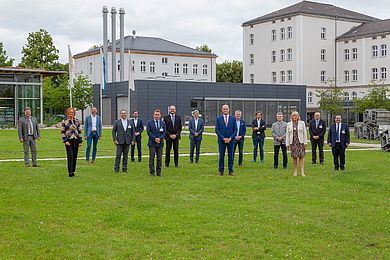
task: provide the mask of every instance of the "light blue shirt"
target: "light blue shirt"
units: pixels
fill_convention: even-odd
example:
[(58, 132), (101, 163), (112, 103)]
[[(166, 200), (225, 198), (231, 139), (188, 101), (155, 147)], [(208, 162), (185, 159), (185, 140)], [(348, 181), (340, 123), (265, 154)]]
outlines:
[(241, 124), (240, 120), (236, 120), (237, 128), (237, 136), (239, 136), (240, 126), (240, 122)]

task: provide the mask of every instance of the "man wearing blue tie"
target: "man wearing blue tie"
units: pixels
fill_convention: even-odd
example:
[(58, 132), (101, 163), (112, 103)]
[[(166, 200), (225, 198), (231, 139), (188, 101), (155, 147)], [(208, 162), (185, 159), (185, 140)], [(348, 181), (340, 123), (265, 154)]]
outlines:
[(235, 145), (234, 146), (234, 155), (235, 153), (238, 145), (239, 153), (238, 166), (242, 166), (243, 158), (243, 153), (244, 141), (246, 133), (246, 123), (242, 118), (241, 120), (242, 113), (240, 110), (236, 110), (235, 113), (235, 120), (237, 127), (237, 132), (234, 141)]
[(348, 146), (350, 142), (350, 133), (349, 129), (347, 125), (341, 122), (342, 120), (340, 115), (336, 115), (335, 119), (335, 123), (329, 127), (327, 143), (332, 147), (332, 151), (334, 163), (335, 170), (345, 170), (345, 151)]
[(204, 130), (204, 123), (203, 119), (199, 118), (199, 112), (200, 111), (196, 110), (193, 113), (193, 118), (190, 120), (189, 125), (189, 129), (190, 135), (189, 133), (190, 145), (190, 161), (191, 165), (193, 163), (194, 155), (194, 151), (196, 148), (196, 152), (195, 163), (199, 163), (200, 151), (200, 147), (202, 139), (202, 134)]
[(224, 171), (224, 161), (226, 149), (228, 150), (228, 167), (230, 176), (234, 176), (233, 165), (234, 167), (234, 141), (237, 131), (237, 125), (233, 116), (229, 115), (229, 105), (222, 105), (222, 115), (217, 118), (216, 122), (215, 131), (218, 137), (219, 155), (219, 175), (223, 177)]
[[(153, 116), (153, 120), (150, 120), (147, 124), (148, 143), (149, 149), (149, 167), (150, 175), (153, 176), (156, 174), (161, 177), (162, 156), (162, 152), (164, 143), (164, 139), (166, 134), (166, 127), (164, 122), (161, 118), (161, 113), (159, 109), (155, 109)], [(157, 165), (155, 169), (154, 165), (154, 158), (157, 157)]]

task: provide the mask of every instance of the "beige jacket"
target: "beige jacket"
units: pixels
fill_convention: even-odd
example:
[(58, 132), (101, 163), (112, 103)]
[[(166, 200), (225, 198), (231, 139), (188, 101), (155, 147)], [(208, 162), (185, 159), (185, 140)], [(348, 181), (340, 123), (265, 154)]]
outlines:
[[(298, 138), (300, 143), (306, 144), (308, 143), (306, 127), (304, 121), (298, 121)], [(293, 140), (293, 124), (290, 120), (287, 125), (286, 140), (286, 145), (289, 146), (292, 144)]]

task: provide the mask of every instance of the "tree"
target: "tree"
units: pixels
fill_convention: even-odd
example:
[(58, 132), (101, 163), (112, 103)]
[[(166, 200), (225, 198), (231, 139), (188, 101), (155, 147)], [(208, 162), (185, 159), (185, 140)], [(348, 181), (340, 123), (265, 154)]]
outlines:
[(8, 59), (7, 53), (3, 46), (3, 44), (4, 43), (0, 42), (0, 66), (6, 67), (7, 66), (13, 66), (13, 63), (14, 59)]
[(360, 113), (364, 112), (364, 110), (369, 109), (385, 109), (390, 110), (390, 98), (389, 100), (388, 96), (390, 93), (390, 89), (382, 83), (381, 85), (377, 85), (374, 81), (369, 84), (369, 91), (367, 95), (360, 99), (355, 100), (354, 103), (357, 108), (357, 111)]
[(328, 81), (329, 85), (329, 88), (322, 90), (318, 90), (316, 91), (316, 95), (319, 99), (318, 105), (319, 104), (321, 110), (326, 111), (328, 114), (328, 124), (334, 116), (338, 113), (342, 112), (343, 111), (343, 107), (344, 97), (343, 90), (335, 85), (335, 80), (330, 80)]
[(101, 47), (100, 45), (95, 44), (89, 48), (89, 50), (93, 50)]
[(23, 67), (36, 68), (47, 69), (49, 70), (54, 67), (57, 62), (59, 57), (58, 53), (59, 53), (58, 49), (54, 45), (53, 39), (50, 34), (44, 29), (40, 29), (39, 31), (30, 33), (27, 39), (27, 44), (23, 47), (22, 52), (23, 56), (19, 65), (19, 66)]
[(212, 51), (208, 46), (207, 44), (202, 44), (204, 45), (198, 46), (197, 45), (196, 50), (202, 51), (205, 52), (212, 53)]
[(216, 78), (217, 82), (225, 82), (238, 83), (242, 83), (243, 81), (243, 63), (240, 61), (234, 60), (232, 61), (224, 61), (224, 62), (220, 64), (216, 64)]
[(74, 82), (74, 86), (72, 90), (73, 101), (73, 105), (77, 110), (81, 110), (82, 114), (82, 121), (84, 118), (84, 111), (88, 106), (92, 106), (93, 102), (93, 95), (92, 84), (88, 77), (81, 74), (78, 74)]

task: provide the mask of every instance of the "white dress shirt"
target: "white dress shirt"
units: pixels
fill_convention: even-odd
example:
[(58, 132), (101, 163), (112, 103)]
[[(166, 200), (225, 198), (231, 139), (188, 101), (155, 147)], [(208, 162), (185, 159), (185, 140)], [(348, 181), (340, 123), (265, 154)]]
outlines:
[(122, 124), (125, 131), (127, 130), (127, 119), (122, 119), (121, 117)]
[(91, 116), (92, 122), (92, 126), (91, 130), (94, 131), (98, 130), (97, 129), (97, 117), (92, 115)]
[(196, 119), (194, 119), (195, 125), (195, 133), (197, 131), (198, 121), (199, 119), (194, 118)]

